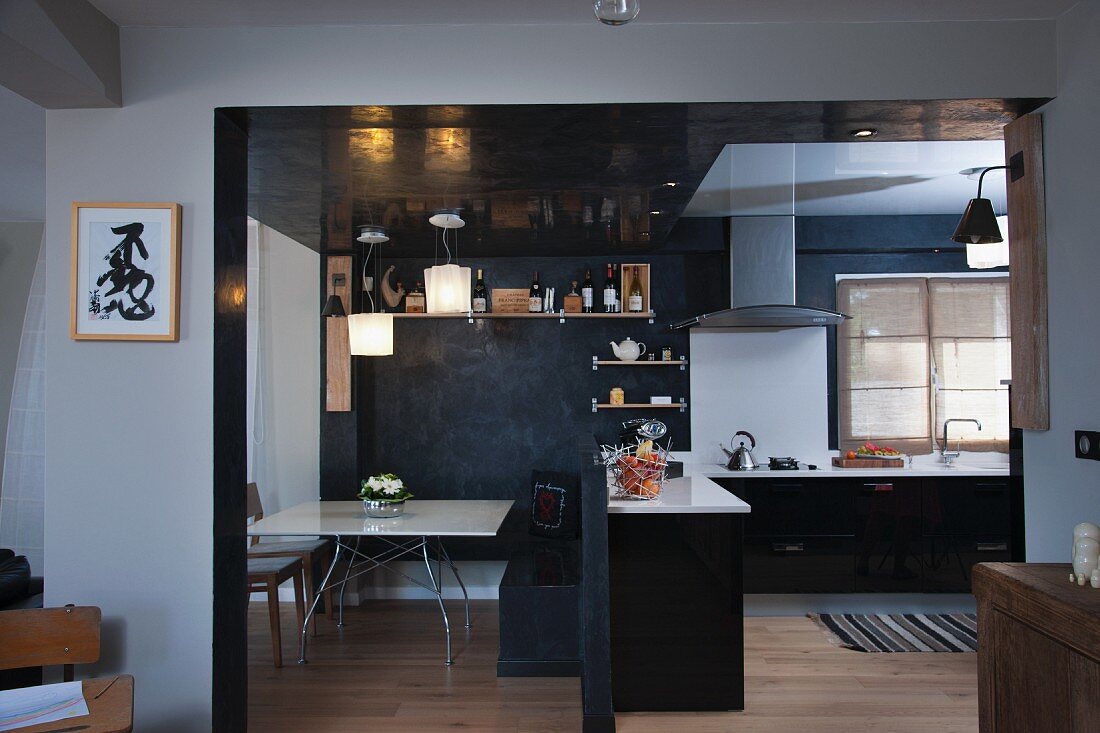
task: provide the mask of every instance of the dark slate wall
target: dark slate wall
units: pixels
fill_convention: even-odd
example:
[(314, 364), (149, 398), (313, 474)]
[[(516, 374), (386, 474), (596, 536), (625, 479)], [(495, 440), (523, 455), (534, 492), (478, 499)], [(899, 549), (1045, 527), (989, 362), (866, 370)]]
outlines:
[[(966, 264), (965, 247), (950, 240), (958, 221), (958, 215), (924, 215), (920, 216), (854, 216), (800, 217), (796, 219), (796, 299), (798, 304), (833, 309), (837, 308), (835, 279), (837, 274), (974, 272)], [(828, 364), (830, 448), (836, 449), (838, 445), (836, 346), (835, 327), (829, 327)]]
[[(421, 498), (519, 498), (527, 491), (531, 469), (575, 470), (577, 433), (594, 433), (612, 440), (622, 419), (652, 414), (667, 422), (676, 447), (690, 448), (690, 415), (673, 410), (591, 412), (591, 397), (606, 403), (611, 386), (624, 387), (628, 401), (647, 402), (651, 394), (689, 397), (688, 373), (675, 368), (591, 367), (591, 356), (614, 359), (609, 343), (629, 336), (655, 350), (669, 344), (676, 356), (689, 354), (687, 334), (667, 331), (668, 322), (720, 306), (725, 296), (723, 253), (636, 258), (654, 265), (653, 301), (658, 317), (652, 326), (644, 320), (528, 320), (396, 319), (394, 357), (358, 360), (357, 390), (362, 472), (366, 474), (382, 471), (398, 472)], [(604, 280), (599, 260), (512, 258), (462, 262), (474, 268), (484, 267), (488, 287), (525, 287), (537, 268), (544, 286), (553, 285), (564, 294), (571, 279), (582, 280), (585, 266), (592, 266), (598, 290)], [(404, 282), (412, 282), (430, 261), (393, 260)]]

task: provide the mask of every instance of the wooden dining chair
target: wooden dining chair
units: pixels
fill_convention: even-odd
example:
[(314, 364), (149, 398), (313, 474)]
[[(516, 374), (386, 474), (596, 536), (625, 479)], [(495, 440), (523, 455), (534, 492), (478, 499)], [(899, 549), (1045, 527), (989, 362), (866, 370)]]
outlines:
[(96, 663), (100, 656), (100, 636), (101, 614), (100, 607), (68, 606), (57, 608), (27, 609), (0, 611), (0, 670), (62, 665), (64, 681), (73, 681), (75, 677), (75, 665)]
[[(318, 562), (323, 569), (332, 561), (333, 546), (330, 540), (322, 538), (285, 541), (260, 542), (260, 538), (253, 536), (248, 551), (248, 558), (289, 558), (296, 557), (301, 559), (306, 596), (305, 601), (307, 608), (312, 606), (315, 594), (313, 575), (314, 564)], [(246, 487), (246, 507), (248, 518), (257, 521), (264, 516), (262, 503), (256, 482), (249, 482)], [(327, 615), (330, 620), (335, 618), (331, 587), (322, 590), (323, 599)], [(311, 633), (315, 636), (317, 632), (316, 614), (312, 618)]]
[(279, 591), (279, 586), (288, 579), (293, 581), (294, 594), (297, 623), (296, 629), (300, 631), (304, 623), (305, 613), (303, 602), (303, 579), (302, 560), (297, 557), (261, 557), (248, 559), (247, 564), (248, 591), (250, 595), (254, 592), (266, 592), (269, 614), (274, 664), (277, 668), (282, 667), (282, 654)]

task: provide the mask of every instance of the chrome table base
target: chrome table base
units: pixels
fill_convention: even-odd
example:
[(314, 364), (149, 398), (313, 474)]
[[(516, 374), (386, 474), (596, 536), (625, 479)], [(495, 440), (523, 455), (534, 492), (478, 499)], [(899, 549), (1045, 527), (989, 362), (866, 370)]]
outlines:
[[(465, 586), (455, 565), (444, 547), (440, 537), (435, 537), (435, 548), (432, 552), (432, 538), (428, 536), (413, 537), (402, 541), (395, 541), (384, 536), (373, 537), (388, 546), (376, 555), (370, 555), (360, 550), (361, 535), (356, 535), (354, 544), (348, 544), (341, 535), (334, 536), (335, 546), (332, 561), (308, 610), (300, 634), (300, 647), (299, 664), (307, 664), (306, 651), (307, 631), (323, 591), (339, 587), (339, 601), (338, 626), (344, 627), (344, 597), (348, 581), (377, 569), (385, 569), (432, 593), (438, 601), (446, 634), (446, 665), (453, 665), (450, 623), (443, 597), (442, 569), (444, 564), (449, 568), (462, 590), (465, 609), (465, 628), (471, 628), (469, 597)], [(389, 565), (394, 561), (407, 555), (417, 555), (423, 560), (429, 579), (428, 584)], [(337, 581), (331, 579), (343, 553), (348, 553), (347, 566), (343, 578)], [(432, 563), (433, 553), (436, 567), (433, 572)]]

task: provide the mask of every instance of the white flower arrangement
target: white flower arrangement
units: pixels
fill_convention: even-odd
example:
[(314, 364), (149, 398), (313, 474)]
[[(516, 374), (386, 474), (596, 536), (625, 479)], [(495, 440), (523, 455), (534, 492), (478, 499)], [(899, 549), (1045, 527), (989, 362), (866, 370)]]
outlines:
[(400, 502), (413, 497), (407, 490), (402, 480), (392, 473), (385, 473), (372, 476), (366, 479), (362, 480), (359, 498), (369, 501)]

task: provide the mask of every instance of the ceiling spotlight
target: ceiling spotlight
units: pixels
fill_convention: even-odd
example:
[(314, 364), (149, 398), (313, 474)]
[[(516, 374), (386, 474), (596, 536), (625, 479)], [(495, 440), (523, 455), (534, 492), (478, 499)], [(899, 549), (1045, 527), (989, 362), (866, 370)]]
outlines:
[(678, 186), (678, 182), (674, 181), (668, 181), (663, 184), (663, 186), (672, 188)]
[(429, 223), (437, 227), (444, 229), (457, 229), (465, 226), (465, 221), (461, 218), (457, 209), (445, 209), (437, 210), (429, 219)]
[(364, 225), (360, 227), (360, 234), (356, 240), (365, 244), (381, 244), (389, 241), (389, 238), (384, 227), (373, 225)]
[(877, 128), (857, 128), (859, 129), (854, 129), (849, 132), (849, 136), (859, 139), (868, 139), (877, 136), (878, 132)]
[(595, 0), (593, 7), (597, 19), (602, 23), (613, 26), (621, 26), (635, 19), (639, 13), (639, 0)]
[(648, 212), (651, 216), (655, 216), (663, 214), (661, 210), (652, 210)]

